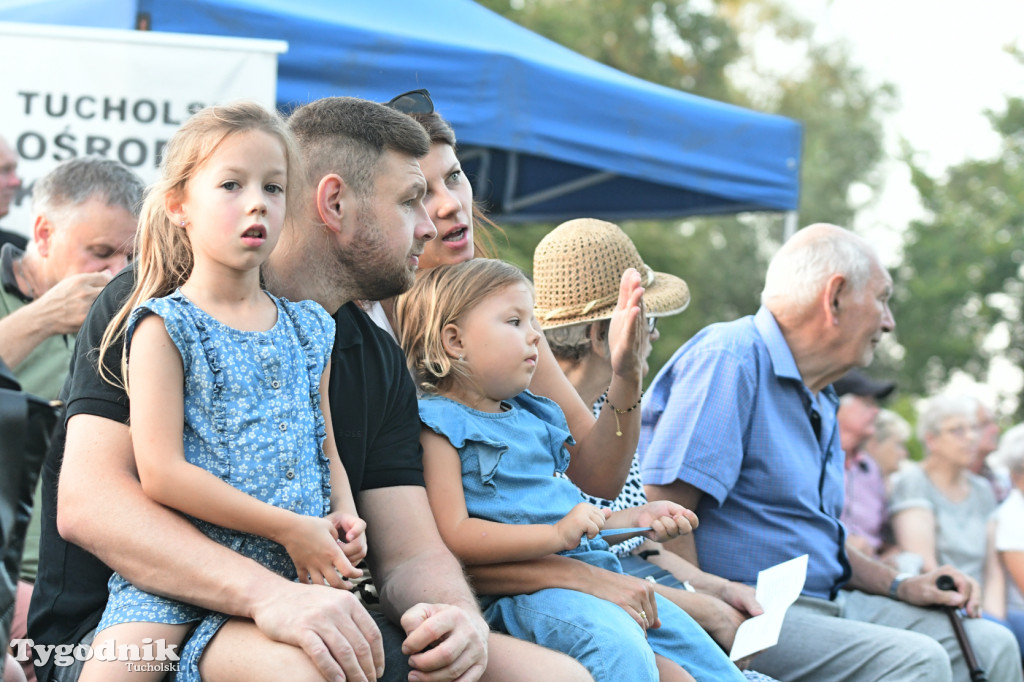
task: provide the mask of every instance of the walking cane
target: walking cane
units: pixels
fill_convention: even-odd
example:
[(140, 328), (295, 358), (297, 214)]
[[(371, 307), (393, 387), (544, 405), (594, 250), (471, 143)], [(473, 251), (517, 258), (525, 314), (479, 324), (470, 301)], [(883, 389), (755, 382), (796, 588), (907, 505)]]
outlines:
[[(965, 630), (960, 616), (955, 607), (947, 606), (945, 608), (959, 644), (963, 653), (970, 672), (970, 678), (972, 682), (987, 682), (988, 678), (986, 672), (979, 664)], [(940, 590), (949, 591), (956, 591), (956, 586), (952, 577), (948, 575), (940, 575), (935, 583)]]

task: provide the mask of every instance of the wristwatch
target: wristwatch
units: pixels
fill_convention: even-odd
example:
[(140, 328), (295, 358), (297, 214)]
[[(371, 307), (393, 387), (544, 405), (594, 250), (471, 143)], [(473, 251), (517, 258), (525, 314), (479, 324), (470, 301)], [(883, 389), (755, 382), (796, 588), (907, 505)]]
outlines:
[(913, 574), (909, 573), (898, 573), (895, 577), (890, 585), (888, 592), (889, 597), (895, 600), (899, 600), (898, 594), (898, 590), (901, 584), (907, 579), (913, 577)]

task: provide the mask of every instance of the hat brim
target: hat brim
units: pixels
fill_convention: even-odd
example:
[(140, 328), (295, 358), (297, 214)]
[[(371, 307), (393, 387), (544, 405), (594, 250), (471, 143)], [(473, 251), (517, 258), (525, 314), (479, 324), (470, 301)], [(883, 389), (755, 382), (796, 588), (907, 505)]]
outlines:
[[(667, 273), (654, 272), (654, 282), (645, 288), (643, 299), (648, 317), (666, 317), (683, 312), (690, 304), (690, 294), (687, 284), (683, 279)], [(569, 318), (563, 318), (547, 321), (539, 320), (542, 329), (548, 330), (611, 318), (618, 303), (609, 304)]]

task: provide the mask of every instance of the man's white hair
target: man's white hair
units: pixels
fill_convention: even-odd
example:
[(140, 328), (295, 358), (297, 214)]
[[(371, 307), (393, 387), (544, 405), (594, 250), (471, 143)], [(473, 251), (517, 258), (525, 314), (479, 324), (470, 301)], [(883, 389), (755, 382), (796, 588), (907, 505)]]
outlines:
[(819, 223), (800, 230), (780, 248), (769, 264), (761, 298), (762, 306), (774, 301), (799, 308), (810, 304), (820, 295), (828, 279), (837, 273), (844, 276), (855, 294), (863, 293), (871, 276), (873, 266), (877, 260), (873, 249), (865, 240), (851, 232), (837, 226)]

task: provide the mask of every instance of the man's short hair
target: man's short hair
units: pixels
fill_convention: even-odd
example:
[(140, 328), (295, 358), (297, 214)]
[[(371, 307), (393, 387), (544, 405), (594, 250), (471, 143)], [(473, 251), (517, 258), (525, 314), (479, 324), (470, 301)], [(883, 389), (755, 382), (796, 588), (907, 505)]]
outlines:
[(763, 306), (773, 299), (783, 299), (787, 304), (801, 307), (810, 303), (819, 295), (829, 278), (837, 274), (845, 276), (854, 293), (862, 293), (870, 279), (875, 258), (873, 249), (864, 239), (842, 228), (834, 226), (815, 225), (803, 229), (818, 228), (832, 228), (827, 232), (810, 239), (796, 239), (801, 236), (799, 232), (778, 251), (769, 264), (761, 299)]
[(144, 188), (143, 183), (135, 173), (118, 161), (97, 157), (82, 157), (69, 160), (62, 163), (34, 183), (32, 194), (32, 207), (35, 214), (47, 211), (57, 211), (76, 206), (95, 198), (103, 201), (109, 206), (121, 207), (138, 219)]
[(288, 123), (300, 146), (310, 182), (315, 183), (328, 174), (337, 173), (359, 197), (366, 197), (372, 192), (381, 158), (386, 151), (393, 151), (421, 159), (429, 152), (430, 140), (422, 126), (407, 115), (375, 102), (351, 97), (332, 97), (318, 100), (297, 108), (289, 117)]

